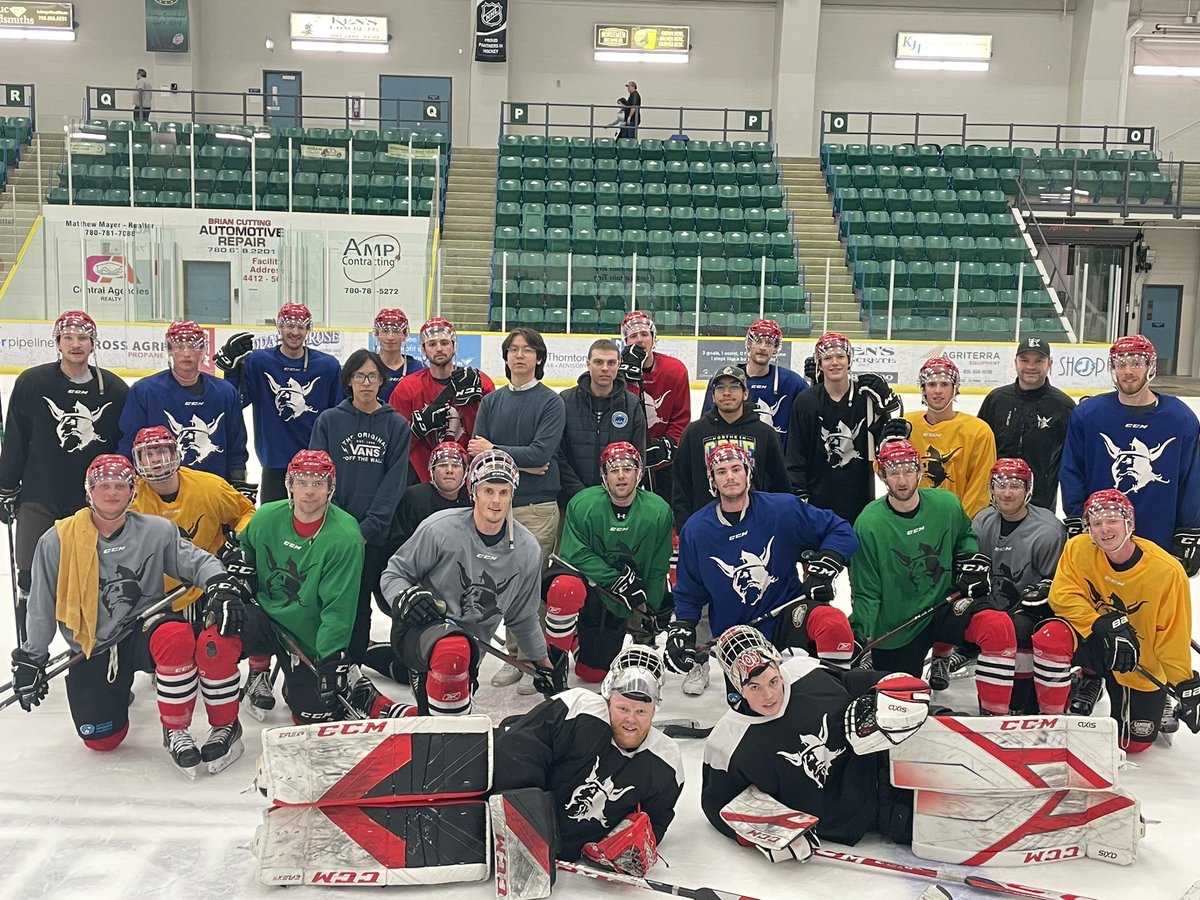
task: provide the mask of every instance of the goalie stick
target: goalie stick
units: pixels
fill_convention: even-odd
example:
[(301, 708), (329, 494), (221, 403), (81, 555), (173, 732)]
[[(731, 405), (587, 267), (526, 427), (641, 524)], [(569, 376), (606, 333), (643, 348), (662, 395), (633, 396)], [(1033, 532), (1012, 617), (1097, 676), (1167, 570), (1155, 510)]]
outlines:
[(864, 645), (855, 656), (851, 664), (856, 667), (868, 653), (883, 642), (896, 635), (907, 628), (927, 617), (947, 604), (953, 604), (962, 598), (962, 593), (957, 591), (952, 593), (942, 601), (922, 611), (900, 625)]
[(646, 889), (688, 898), (695, 900), (756, 900), (747, 895), (719, 890), (707, 887), (692, 888), (619, 873), (612, 871), (597, 869), (583, 864), (559, 860), (555, 863), (558, 870), (612, 883), (628, 884)]

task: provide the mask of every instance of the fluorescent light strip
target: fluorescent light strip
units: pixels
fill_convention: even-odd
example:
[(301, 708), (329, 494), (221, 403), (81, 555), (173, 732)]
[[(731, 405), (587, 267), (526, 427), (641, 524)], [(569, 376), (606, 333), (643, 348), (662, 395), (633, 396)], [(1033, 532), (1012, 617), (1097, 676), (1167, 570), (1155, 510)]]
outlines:
[(977, 72), (984, 72), (989, 71), (990, 65), (987, 61), (968, 61), (917, 59), (896, 59), (894, 66), (897, 69)]
[(1176, 77), (1200, 77), (1200, 67), (1196, 66), (1150, 65), (1134, 65), (1133, 70), (1133, 75)]
[(385, 54), (389, 52), (389, 45), (381, 43), (377, 44), (324, 41), (294, 40), (290, 42), (292, 50), (307, 51), (342, 52), (356, 53)]
[(655, 51), (651, 52), (641, 51), (606, 50), (596, 50), (593, 57), (595, 61), (629, 63), (627, 62), (644, 63), (685, 64), (689, 61), (689, 51)]
[(17, 40), (58, 41), (76, 41), (76, 36), (73, 29), (46, 29), (15, 27), (0, 27), (0, 39)]

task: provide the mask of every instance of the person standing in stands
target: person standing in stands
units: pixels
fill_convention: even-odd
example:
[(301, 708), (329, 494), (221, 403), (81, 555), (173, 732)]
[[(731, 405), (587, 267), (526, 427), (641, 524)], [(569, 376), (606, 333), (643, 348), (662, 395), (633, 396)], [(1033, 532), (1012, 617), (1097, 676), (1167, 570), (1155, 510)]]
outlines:
[(628, 92), (628, 96), (622, 100), (624, 116), (622, 126), (618, 134), (618, 138), (627, 138), (636, 139), (638, 126), (640, 125), (640, 110), (642, 102), (636, 82), (630, 81), (625, 86)]
[(133, 93), (133, 122), (148, 122), (150, 113), (152, 94), (152, 88), (147, 76), (147, 71), (143, 68), (138, 68)]

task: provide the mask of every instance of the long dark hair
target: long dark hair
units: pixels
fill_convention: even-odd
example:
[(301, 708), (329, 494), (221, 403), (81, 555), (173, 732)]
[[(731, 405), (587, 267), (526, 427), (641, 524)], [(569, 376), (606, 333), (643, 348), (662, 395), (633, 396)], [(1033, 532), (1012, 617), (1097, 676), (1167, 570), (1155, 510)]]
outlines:
[(537, 363), (535, 370), (535, 378), (540, 381), (544, 377), (545, 365), (548, 353), (544, 339), (539, 332), (531, 328), (519, 327), (512, 330), (502, 343), (502, 353), (505, 364), (505, 377), (511, 379), (511, 374), (507, 361), (507, 354), (515, 338), (519, 336), (534, 350)]
[(381, 358), (377, 353), (368, 349), (363, 348), (355, 351), (348, 357), (341, 369), (340, 380), (342, 386), (347, 397), (352, 396), (352, 376), (368, 361), (374, 363), (380, 376), (385, 379), (387, 378), (387, 371)]

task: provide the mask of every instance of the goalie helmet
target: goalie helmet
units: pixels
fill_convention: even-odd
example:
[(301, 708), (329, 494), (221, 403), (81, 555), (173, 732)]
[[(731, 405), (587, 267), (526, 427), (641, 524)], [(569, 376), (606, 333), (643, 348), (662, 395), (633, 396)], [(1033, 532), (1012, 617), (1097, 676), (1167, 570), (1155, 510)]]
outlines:
[(334, 490), (336, 475), (334, 463), (326, 451), (300, 450), (295, 455), (287, 467), (285, 480), (289, 491), (295, 477), (302, 475), (320, 476), (327, 478), (330, 494)]
[(998, 482), (1010, 480), (1019, 480), (1025, 484), (1025, 502), (1028, 503), (1032, 493), (1034, 476), (1030, 467), (1025, 460), (1018, 458), (999, 458), (993, 466), (989, 475), (989, 491), (994, 492)]
[(428, 465), (428, 469), (431, 474), (436, 466), (443, 463), (457, 463), (465, 468), (467, 466), (468, 458), (466, 451), (460, 444), (454, 441), (443, 441), (437, 445), (431, 453)]
[(85, 478), (85, 493), (88, 506), (95, 510), (92, 496), (93, 487), (102, 482), (115, 481), (127, 483), (131, 489), (126, 511), (133, 501), (133, 492), (136, 482), (136, 472), (131, 462), (126, 458), (118, 454), (102, 454), (97, 456), (87, 468)]
[(658, 706), (661, 702), (661, 695), (665, 672), (663, 661), (654, 649), (641, 645), (631, 645), (620, 652), (613, 661), (601, 685), (600, 694), (606, 701), (617, 694), (642, 702), (651, 702)]
[(62, 313), (55, 321), (52, 334), (55, 343), (62, 334), (69, 330), (85, 334), (91, 338), (94, 342), (97, 338), (97, 327), (95, 321), (87, 312), (80, 310), (70, 310)]
[(901, 467), (909, 467), (907, 471), (918, 472), (921, 467), (920, 456), (914, 445), (910, 441), (903, 439), (895, 439), (884, 442), (879, 448), (876, 455), (876, 467), (880, 477), (885, 477), (888, 473)]
[(745, 339), (748, 351), (753, 344), (764, 343), (778, 349), (781, 345), (783, 334), (781, 327), (776, 322), (765, 319), (758, 319), (751, 324), (747, 330)]
[[(167, 428), (161, 425), (143, 428), (138, 431), (132, 444), (132, 454), (137, 473), (149, 483), (159, 483), (167, 481), (180, 470), (180, 454), (176, 436)], [(167, 454), (165, 461), (161, 456), (155, 459), (155, 455), (163, 452)]]
[(442, 336), (452, 339), (456, 339), (456, 331), (454, 325), (446, 319), (440, 317), (436, 317), (428, 320), (420, 329), (420, 338), (423, 343), (427, 339)]
[(706, 459), (706, 468), (708, 476), (710, 493), (715, 497), (717, 492), (714, 476), (714, 469), (722, 463), (733, 461), (741, 462), (746, 469), (748, 486), (752, 480), (753, 475), (754, 461), (752, 455), (743, 447), (730, 441), (716, 445), (709, 453)]
[(467, 475), (468, 490), (470, 497), (474, 502), (477, 485), (485, 481), (509, 483), (515, 492), (519, 484), (519, 471), (512, 457), (505, 451), (493, 448), (478, 454), (471, 462)]
[(818, 360), (827, 356), (840, 354), (852, 359), (852, 344), (844, 334), (835, 332), (828, 332), (820, 337), (815, 344), (815, 355)]
[(653, 339), (657, 338), (656, 326), (653, 320), (646, 312), (639, 310), (633, 310), (625, 316), (620, 327), (622, 340), (627, 343), (631, 335), (644, 331), (648, 331)]
[(289, 325), (300, 325), (306, 328), (312, 328), (312, 314), (308, 307), (302, 304), (289, 302), (284, 304), (279, 310), (276, 317), (277, 328), (281, 329)]
[(718, 637), (714, 644), (713, 653), (718, 665), (740, 696), (746, 682), (755, 677), (769, 666), (779, 666), (782, 661), (781, 654), (756, 627), (740, 623), (729, 628)]
[(957, 391), (960, 384), (960, 372), (956, 364), (946, 356), (938, 356), (926, 360), (920, 368), (918, 378), (919, 386), (923, 388), (927, 382), (936, 378), (944, 378), (950, 381)]
[(379, 310), (374, 320), (373, 329), (376, 334), (385, 333), (398, 333), (407, 335), (409, 331), (409, 321), (406, 315), (402, 310), (395, 308), (384, 308)]
[(1090, 526), (1094, 520), (1117, 517), (1123, 518), (1127, 522), (1129, 531), (1132, 532), (1135, 522), (1135, 514), (1133, 504), (1125, 494), (1114, 488), (1109, 488), (1097, 491), (1090, 495), (1084, 505), (1082, 516), (1085, 526)]
[(205, 333), (195, 321), (175, 321), (166, 329), (165, 340), (167, 351), (177, 348), (190, 349), (207, 349), (207, 339)]

